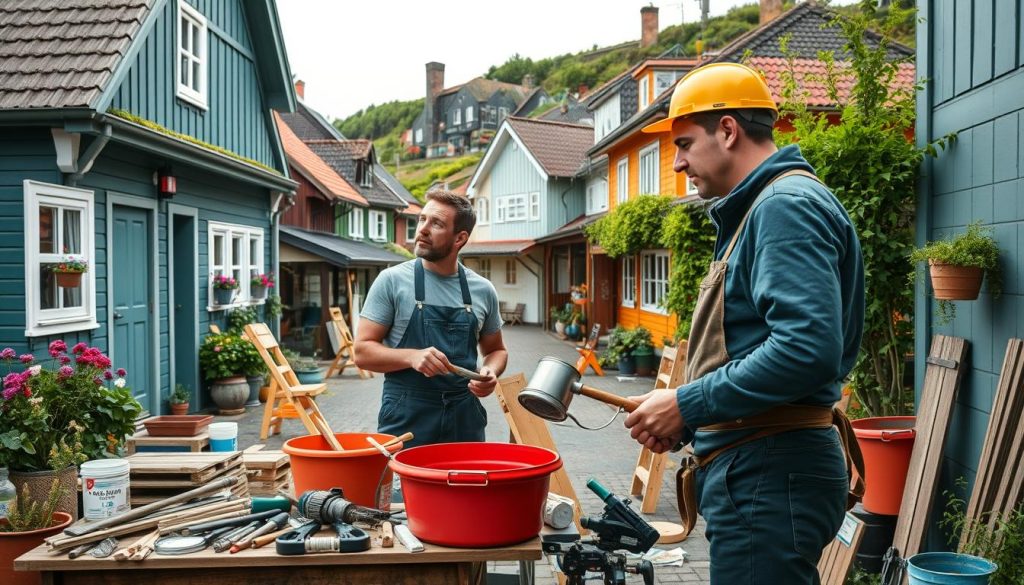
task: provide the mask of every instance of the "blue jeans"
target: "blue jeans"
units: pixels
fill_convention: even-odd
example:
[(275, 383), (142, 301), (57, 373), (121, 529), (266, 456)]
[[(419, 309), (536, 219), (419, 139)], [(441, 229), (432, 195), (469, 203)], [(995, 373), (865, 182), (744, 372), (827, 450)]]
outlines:
[(816, 566), (823, 550), (836, 535), (844, 517), (849, 486), (844, 455), (835, 429), (810, 429), (789, 432), (757, 440), (724, 453), (696, 475), (699, 512), (706, 521), (706, 536), (710, 543), (712, 585), (816, 585), (820, 583)]

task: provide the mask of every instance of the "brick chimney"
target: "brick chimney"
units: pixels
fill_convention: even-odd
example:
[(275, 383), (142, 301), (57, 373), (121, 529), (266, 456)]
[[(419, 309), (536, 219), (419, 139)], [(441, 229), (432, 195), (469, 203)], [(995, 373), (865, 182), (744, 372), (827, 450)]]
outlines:
[(759, 24), (762, 25), (776, 18), (782, 14), (783, 10), (783, 0), (760, 0), (760, 13)]
[(655, 45), (658, 39), (659, 26), (658, 19), (659, 8), (652, 5), (643, 7), (641, 9), (642, 34), (640, 44), (640, 48), (646, 48)]
[(427, 146), (437, 142), (436, 131), (435, 110), (437, 95), (444, 89), (444, 74), (445, 64), (436, 62), (429, 62), (425, 64), (426, 74), (426, 92), (424, 108), (425, 142)]
[(300, 79), (296, 79), (295, 84), (295, 91), (299, 99), (304, 99), (304, 92), (305, 82)]
[(526, 74), (522, 79), (521, 85), (529, 90), (534, 88), (535, 80), (534, 76), (531, 74)]

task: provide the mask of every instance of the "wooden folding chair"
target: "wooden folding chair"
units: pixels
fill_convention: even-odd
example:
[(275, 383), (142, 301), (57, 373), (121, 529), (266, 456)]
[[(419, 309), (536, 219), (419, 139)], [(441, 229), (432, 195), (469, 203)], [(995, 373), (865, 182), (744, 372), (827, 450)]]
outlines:
[(280, 433), (281, 422), (284, 417), (282, 411), (286, 407), (293, 409), (309, 433), (322, 435), (334, 450), (343, 450), (313, 398), (326, 390), (326, 383), (310, 384), (301, 384), (284, 355), (276, 339), (266, 324), (260, 323), (253, 323), (245, 326), (246, 336), (256, 347), (272, 375), (271, 391), (266, 403), (260, 438), (264, 441), (268, 436), (270, 427), (273, 426), (276, 434)]
[[(630, 493), (634, 496), (642, 496), (641, 513), (655, 513), (660, 493), (667, 454), (656, 454), (642, 446), (633, 476)], [(687, 343), (683, 341), (678, 348), (664, 347), (661, 361), (655, 384), (655, 390), (675, 391), (683, 382), (686, 366)]]
[(842, 526), (833, 541), (825, 548), (817, 566), (819, 573), (821, 585), (843, 585), (849, 572), (865, 530), (864, 522), (847, 512)]
[(347, 367), (355, 367), (361, 379), (368, 379), (374, 377), (372, 372), (359, 368), (354, 359), (354, 339), (339, 307), (329, 307), (331, 320), (325, 324), (332, 342), (336, 348), (336, 354), (327, 371), (326, 375), (327, 379), (336, 374), (341, 375)]
[(580, 355), (575, 367), (582, 376), (588, 367), (592, 367), (598, 376), (605, 376), (599, 362), (597, 355), (597, 350), (601, 328), (600, 323), (595, 323), (591, 330), (590, 334), (582, 347), (577, 347), (576, 350)]

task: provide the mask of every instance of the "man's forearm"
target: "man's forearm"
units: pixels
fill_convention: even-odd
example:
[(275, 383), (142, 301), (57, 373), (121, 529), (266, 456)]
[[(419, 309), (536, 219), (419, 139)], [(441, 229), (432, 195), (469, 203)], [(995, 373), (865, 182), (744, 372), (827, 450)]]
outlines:
[(507, 365), (508, 353), (506, 349), (502, 349), (491, 352), (484, 357), (483, 366), (488, 368), (494, 373), (496, 377), (500, 377), (503, 373)]
[(356, 343), (355, 350), (355, 362), (359, 368), (381, 373), (386, 373), (411, 368), (410, 361), (416, 350), (408, 349), (389, 348), (382, 343), (373, 341), (361, 341)]

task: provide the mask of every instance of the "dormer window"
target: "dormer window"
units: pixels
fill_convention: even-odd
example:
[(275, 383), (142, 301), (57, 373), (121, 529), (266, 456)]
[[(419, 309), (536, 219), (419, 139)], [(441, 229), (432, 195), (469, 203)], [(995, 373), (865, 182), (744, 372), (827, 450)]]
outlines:
[(182, 0), (178, 2), (179, 14), (177, 34), (178, 58), (176, 62), (177, 84), (176, 96), (205, 110), (207, 106), (207, 19), (186, 2)]
[(461, 124), (461, 108), (457, 107), (453, 109), (452, 120), (452, 125), (457, 126)]
[(373, 187), (373, 169), (372, 165), (368, 162), (364, 162), (360, 164), (362, 171), (360, 181), (360, 186), (367, 187)]

